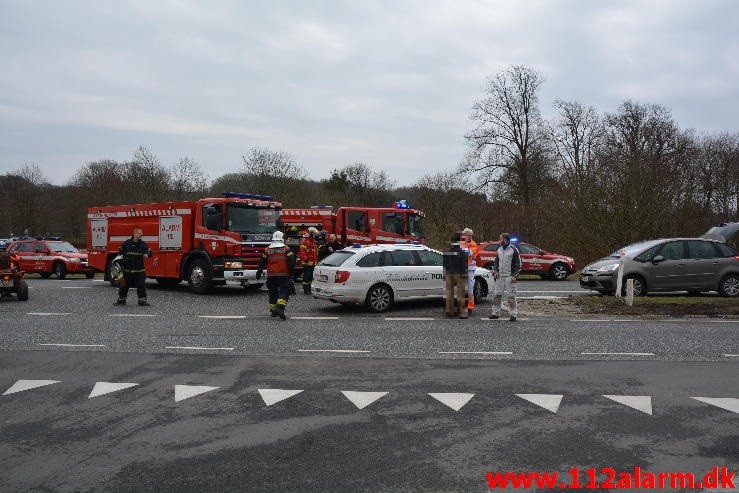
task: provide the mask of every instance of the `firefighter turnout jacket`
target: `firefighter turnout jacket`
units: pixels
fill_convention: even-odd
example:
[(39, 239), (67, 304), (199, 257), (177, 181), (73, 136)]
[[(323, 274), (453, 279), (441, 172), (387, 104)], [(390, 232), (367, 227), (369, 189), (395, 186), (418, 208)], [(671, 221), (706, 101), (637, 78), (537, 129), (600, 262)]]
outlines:
[(270, 277), (281, 276), (291, 276), (295, 265), (295, 258), (290, 247), (283, 244), (271, 245), (265, 248), (260, 261), (256, 275), (258, 280), (266, 269)]
[(304, 237), (300, 245), (300, 252), (301, 264), (305, 266), (314, 266), (318, 261), (318, 245), (316, 239), (311, 235), (306, 236), (308, 237)]
[(120, 245), (119, 254), (123, 256), (122, 263), (122, 270), (125, 272), (145, 272), (144, 261), (144, 256), (145, 254), (151, 257), (152, 253), (148, 246), (143, 240), (135, 241), (131, 237)]

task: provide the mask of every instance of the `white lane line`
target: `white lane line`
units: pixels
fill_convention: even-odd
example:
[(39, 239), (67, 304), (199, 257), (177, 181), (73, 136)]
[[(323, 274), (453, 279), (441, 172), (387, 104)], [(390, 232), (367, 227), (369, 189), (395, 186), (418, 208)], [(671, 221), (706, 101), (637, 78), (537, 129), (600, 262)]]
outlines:
[(650, 352), (582, 352), (581, 355), (606, 355), (627, 356), (655, 356), (655, 354)]
[(608, 319), (571, 319), (568, 321), (573, 322), (609, 322), (612, 320)]
[(552, 293), (581, 293), (585, 294), (586, 291), (580, 290), (581, 291), (565, 290), (519, 290), (517, 291), (518, 293), (525, 292), (523, 293), (530, 292)]
[(168, 346), (164, 348), (167, 349), (171, 349), (194, 350), (219, 350), (232, 351), (235, 349), (231, 347), (188, 347)]
[(296, 320), (337, 320), (340, 318), (336, 316), (292, 316), (289, 318)]
[(504, 352), (482, 351), (439, 351), (438, 354), (458, 354), (465, 355), (463, 354), (474, 355), (512, 355), (512, 352)]
[(211, 319), (245, 319), (246, 317), (247, 316), (226, 315), (221, 315), (217, 316), (213, 315), (201, 315), (197, 316), (200, 318)]
[(89, 286), (63, 286), (60, 288), (65, 289), (90, 289), (93, 287)]
[(335, 349), (298, 349), (299, 352), (323, 352), (346, 353), (369, 353), (372, 351), (366, 350), (357, 350), (341, 349), (343, 350)]
[(56, 343), (41, 343), (38, 345), (43, 346), (48, 346), (71, 347), (107, 347), (106, 345), (92, 344), (78, 344)]
[(29, 312), (28, 315), (39, 316), (63, 316), (71, 314), (69, 313), (62, 313), (42, 312)]
[(739, 354), (723, 354), (724, 357), (739, 357)]
[(431, 321), (436, 319), (433, 317), (385, 317), (386, 322), (387, 321)]
[(114, 317), (155, 317), (158, 315), (152, 314), (109, 314), (109, 316)]
[(517, 296), (517, 299), (560, 299), (564, 297), (558, 296)]

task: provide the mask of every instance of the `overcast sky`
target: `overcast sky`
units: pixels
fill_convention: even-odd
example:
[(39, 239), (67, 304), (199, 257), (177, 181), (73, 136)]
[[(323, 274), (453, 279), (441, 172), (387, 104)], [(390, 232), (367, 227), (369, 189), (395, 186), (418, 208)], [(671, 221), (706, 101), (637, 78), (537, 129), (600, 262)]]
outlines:
[(729, 0), (580, 0), (438, 1), (434, 0), (342, 1), (171, 0), (55, 1), (0, 0), (0, 173), (15, 171), (26, 163), (37, 163), (50, 182), (64, 185), (83, 164), (101, 159), (130, 160), (138, 146), (145, 146), (167, 166), (186, 156), (196, 160), (211, 179), (241, 169), (241, 156), (254, 147), (287, 152), (316, 180), (328, 177), (331, 170), (360, 162), (387, 173), (398, 185), (412, 185), (425, 174), (455, 170), (465, 151), (464, 134), (474, 127), (469, 117), (473, 103), (482, 97), (487, 78), (511, 65), (525, 65), (541, 72), (545, 81), (539, 94), (543, 115), (551, 117), (553, 99), (575, 100), (612, 113), (624, 99), (667, 106), (680, 126), (701, 132), (739, 131), (739, 1)]

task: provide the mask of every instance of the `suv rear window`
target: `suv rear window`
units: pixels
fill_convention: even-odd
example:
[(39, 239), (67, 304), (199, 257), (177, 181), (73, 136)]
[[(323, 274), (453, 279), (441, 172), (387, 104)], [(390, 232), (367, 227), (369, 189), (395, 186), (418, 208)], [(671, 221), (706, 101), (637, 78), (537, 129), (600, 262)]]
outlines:
[(739, 255), (739, 251), (734, 250), (734, 249), (729, 246), (724, 244), (717, 243), (714, 245), (718, 248), (721, 257), (726, 258), (735, 256)]
[(333, 253), (321, 261), (319, 265), (329, 266), (333, 266), (337, 267), (340, 266), (347, 261), (350, 257), (354, 255), (355, 253), (349, 250), (342, 250)]

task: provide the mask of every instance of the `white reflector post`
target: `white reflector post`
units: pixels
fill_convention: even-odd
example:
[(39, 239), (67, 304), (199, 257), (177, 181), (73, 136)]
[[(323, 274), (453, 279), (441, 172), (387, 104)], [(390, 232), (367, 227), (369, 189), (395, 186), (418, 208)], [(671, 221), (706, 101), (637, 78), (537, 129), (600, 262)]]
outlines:
[(626, 303), (629, 307), (633, 305), (634, 291), (634, 279), (631, 278), (626, 280)]

